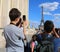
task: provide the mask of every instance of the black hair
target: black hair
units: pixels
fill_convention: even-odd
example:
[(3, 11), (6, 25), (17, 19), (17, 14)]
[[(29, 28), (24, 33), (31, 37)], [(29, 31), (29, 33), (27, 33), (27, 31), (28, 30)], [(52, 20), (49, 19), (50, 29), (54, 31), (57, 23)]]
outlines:
[(18, 26), (20, 26), (18, 25), (22, 23), (22, 19), (20, 18), (19, 22), (15, 25)]
[(32, 41), (36, 41), (34, 39), (35, 36), (37, 41), (37, 35), (36, 34), (32, 36)]
[(58, 28), (55, 28), (55, 30), (57, 33), (58, 35), (58, 30), (59, 32)]
[(12, 8), (9, 13), (10, 20), (13, 21), (17, 18), (21, 16), (21, 12), (16, 8)]
[(54, 26), (53, 22), (49, 20), (47, 20), (44, 24), (44, 32), (45, 30), (48, 34), (49, 33), (53, 30)]

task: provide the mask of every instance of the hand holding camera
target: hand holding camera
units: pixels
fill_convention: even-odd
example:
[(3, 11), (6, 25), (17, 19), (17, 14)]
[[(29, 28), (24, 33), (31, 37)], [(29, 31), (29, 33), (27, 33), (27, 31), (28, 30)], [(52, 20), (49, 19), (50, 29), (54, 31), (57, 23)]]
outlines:
[(57, 36), (55, 37), (59, 38), (59, 36), (54, 27), (53, 29), (53, 33)]
[(26, 19), (26, 15), (23, 15), (23, 26), (27, 27), (28, 25), (28, 21)]

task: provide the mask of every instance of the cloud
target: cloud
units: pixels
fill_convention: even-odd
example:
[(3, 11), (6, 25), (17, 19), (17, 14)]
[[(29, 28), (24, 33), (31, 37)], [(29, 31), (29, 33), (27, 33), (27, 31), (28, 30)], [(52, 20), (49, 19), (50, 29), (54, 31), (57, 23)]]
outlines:
[(56, 22), (60, 22), (60, 14), (56, 14), (52, 15), (54, 16), (54, 21)]
[(60, 14), (54, 14), (55, 17), (60, 17)]
[(57, 19), (55, 18), (53, 22), (54, 22), (54, 24), (57, 28), (60, 27), (60, 19), (58, 17)]
[(32, 21), (31, 19), (30, 23), (33, 24), (38, 25), (41, 24), (37, 21)]
[(60, 16), (59, 18), (60, 14), (54, 14), (53, 18), (54, 16), (54, 19), (52, 19), (54, 23), (55, 27), (59, 28), (60, 26)]
[(57, 9), (59, 5), (59, 3), (58, 2), (54, 2), (52, 3), (43, 3), (39, 5), (40, 7), (43, 6), (46, 10), (53, 11)]
[(54, 16), (54, 21), (56, 22), (60, 22), (60, 14), (56, 14), (52, 15)]
[(43, 12), (44, 15), (53, 15), (49, 12)]
[(41, 23), (37, 21), (30, 20), (30, 27), (32, 27), (32, 26), (36, 28), (38, 28), (38, 25)]
[(60, 22), (60, 17), (59, 19), (58, 17), (53, 20), (56, 22)]

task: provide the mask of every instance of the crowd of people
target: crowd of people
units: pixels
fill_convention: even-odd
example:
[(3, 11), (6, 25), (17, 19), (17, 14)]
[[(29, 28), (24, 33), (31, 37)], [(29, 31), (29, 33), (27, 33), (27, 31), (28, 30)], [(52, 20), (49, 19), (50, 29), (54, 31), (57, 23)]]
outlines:
[[(21, 16), (21, 12), (16, 8), (12, 8), (9, 12), (10, 24), (5, 27), (4, 30), (4, 36), (6, 40), (6, 52), (58, 52), (60, 47), (60, 36), (56, 31), (54, 25), (52, 21), (48, 20), (44, 23), (44, 31), (42, 33), (38, 34), (38, 33), (32, 36), (32, 38), (30, 42), (28, 44), (27, 42), (25, 46), (24, 41), (24, 40), (28, 39), (26, 37), (26, 30), (27, 24), (28, 24), (26, 20), (25, 15), (23, 15), (22, 19)], [(57, 39), (57, 43), (56, 41)], [(23, 17), (24, 17), (24, 18), (23, 19)]]

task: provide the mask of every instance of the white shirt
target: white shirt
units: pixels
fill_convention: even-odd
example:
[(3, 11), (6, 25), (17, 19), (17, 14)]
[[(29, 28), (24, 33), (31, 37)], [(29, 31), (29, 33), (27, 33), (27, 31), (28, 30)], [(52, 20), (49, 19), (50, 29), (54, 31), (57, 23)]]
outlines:
[(9, 25), (4, 28), (4, 34), (6, 41), (6, 52), (24, 52), (24, 45), (22, 39), (26, 38), (24, 36), (23, 29), (20, 28), (14, 25), (11, 24)]

